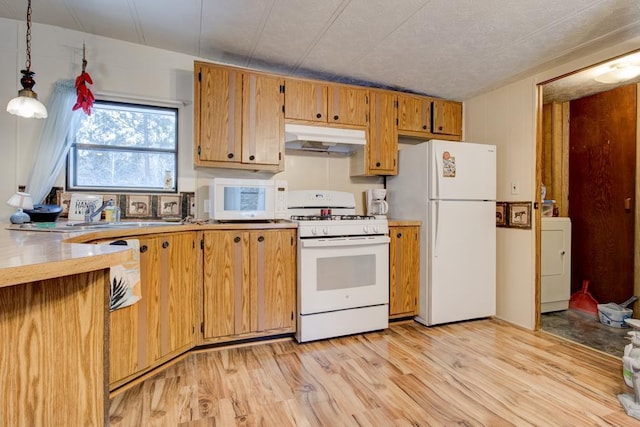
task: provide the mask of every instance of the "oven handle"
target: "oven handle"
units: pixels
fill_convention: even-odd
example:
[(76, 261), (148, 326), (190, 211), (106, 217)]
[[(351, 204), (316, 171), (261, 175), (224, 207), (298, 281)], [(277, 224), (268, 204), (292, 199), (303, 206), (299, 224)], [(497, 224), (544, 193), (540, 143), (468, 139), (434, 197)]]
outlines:
[(374, 245), (379, 244), (388, 244), (391, 239), (387, 236), (355, 236), (351, 237), (318, 238), (310, 239), (300, 239), (300, 247), (334, 247)]

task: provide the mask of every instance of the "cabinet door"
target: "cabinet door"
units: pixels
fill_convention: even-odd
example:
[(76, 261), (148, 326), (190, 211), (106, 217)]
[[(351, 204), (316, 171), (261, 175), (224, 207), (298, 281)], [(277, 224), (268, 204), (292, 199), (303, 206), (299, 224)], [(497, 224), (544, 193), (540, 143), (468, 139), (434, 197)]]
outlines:
[(159, 305), (160, 313), (159, 317), (160, 321), (158, 329), (159, 335), (160, 353), (162, 357), (176, 352), (180, 352), (194, 345), (195, 329), (195, 311), (197, 276), (197, 258), (200, 252), (200, 246), (196, 244), (196, 232), (191, 232), (169, 234), (160, 238), (160, 294)]
[(242, 128), (242, 73), (236, 70), (196, 62), (195, 109), (194, 113), (195, 123), (195, 161), (197, 166), (200, 162), (212, 161), (238, 162), (242, 160), (241, 154)]
[(249, 236), (248, 232), (232, 231), (212, 231), (204, 233), (204, 262), (203, 267), (204, 289), (204, 338), (222, 337), (250, 332), (249, 289)]
[(328, 104), (329, 112), (328, 123), (335, 123), (362, 126), (367, 126), (369, 108), (368, 104), (368, 91), (367, 89), (338, 85), (330, 85), (328, 88)]
[(284, 137), (284, 79), (259, 74), (245, 73), (243, 80), (242, 162), (249, 164), (280, 165), (283, 159)]
[(285, 84), (285, 119), (292, 119), (319, 122), (327, 122), (327, 85), (322, 83), (313, 82), (291, 79), (286, 79)]
[(397, 171), (398, 141), (396, 123), (396, 111), (395, 107), (396, 95), (388, 92), (383, 92), (371, 91), (371, 121), (369, 129), (369, 137), (367, 145), (369, 172), (373, 174), (396, 175)]
[(433, 100), (431, 105), (432, 115), (432, 133), (437, 134), (461, 136), (462, 134), (462, 103), (453, 101), (437, 100)]
[(265, 331), (274, 329), (293, 328), (295, 324), (294, 322), (296, 279), (296, 238), (294, 230), (263, 230), (250, 232), (251, 252), (251, 280), (252, 284), (251, 305), (251, 317), (252, 331)]
[(430, 121), (431, 123), (431, 98), (398, 94), (397, 126), (399, 133), (405, 132), (408, 136), (419, 136), (422, 134), (428, 134), (431, 130)]
[(389, 305), (390, 317), (400, 317), (411, 316), (417, 313), (417, 303), (419, 284), (419, 227), (412, 227), (389, 227), (390, 243), (390, 303)]

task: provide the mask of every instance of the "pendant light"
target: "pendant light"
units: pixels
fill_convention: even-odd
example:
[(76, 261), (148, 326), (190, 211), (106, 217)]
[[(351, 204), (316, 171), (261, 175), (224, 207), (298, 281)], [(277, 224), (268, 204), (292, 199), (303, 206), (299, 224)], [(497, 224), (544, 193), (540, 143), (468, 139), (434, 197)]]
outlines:
[(18, 92), (18, 96), (10, 101), (7, 106), (7, 111), (12, 114), (27, 118), (46, 118), (48, 114), (45, 106), (37, 99), (37, 95), (32, 89), (35, 84), (33, 77), (36, 74), (30, 70), (31, 66), (31, 15), (32, 11), (31, 4), (31, 0), (28, 0), (27, 15), (26, 52), (26, 62), (25, 69), (20, 71), (23, 75), (20, 81), (23, 88)]

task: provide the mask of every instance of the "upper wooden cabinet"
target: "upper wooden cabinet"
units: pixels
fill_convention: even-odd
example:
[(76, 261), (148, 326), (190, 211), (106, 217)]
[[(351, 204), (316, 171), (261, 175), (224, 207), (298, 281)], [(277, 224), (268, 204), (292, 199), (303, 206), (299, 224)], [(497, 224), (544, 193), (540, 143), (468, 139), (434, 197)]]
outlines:
[(368, 102), (368, 89), (351, 86), (337, 85), (328, 85), (328, 121), (329, 123), (359, 126), (366, 126), (368, 122), (369, 107)]
[(458, 102), (435, 99), (431, 101), (432, 124), (432, 133), (435, 134), (450, 135), (460, 137), (462, 136), (462, 103)]
[(398, 133), (403, 135), (420, 137), (425, 136), (431, 132), (431, 98), (419, 96), (415, 96), (406, 94), (398, 94), (397, 108), (397, 123)]
[(366, 148), (368, 161), (367, 173), (373, 175), (397, 175), (398, 144), (398, 135), (396, 125), (396, 111), (395, 107), (397, 98), (396, 93), (370, 90), (370, 95), (371, 101), (370, 105), (371, 119), (367, 144)]
[(207, 343), (227, 341), (262, 336), (295, 332), (296, 258), (296, 233), (294, 229), (250, 231), (237, 230), (223, 231), (209, 231), (204, 233), (204, 280), (203, 285), (204, 311), (203, 340)]
[(285, 79), (285, 119), (309, 121), (326, 123), (328, 119), (327, 110), (327, 84), (320, 82), (292, 79)]
[(285, 119), (293, 121), (303, 121), (365, 127), (368, 123), (369, 106), (368, 101), (368, 90), (365, 88), (305, 80), (287, 79), (285, 83)]
[(195, 62), (194, 72), (195, 88), (195, 104), (194, 108), (195, 142), (194, 153), (196, 166), (202, 166), (262, 170), (275, 172), (283, 170), (284, 160), (284, 79), (269, 75), (247, 72), (237, 69), (199, 62)]

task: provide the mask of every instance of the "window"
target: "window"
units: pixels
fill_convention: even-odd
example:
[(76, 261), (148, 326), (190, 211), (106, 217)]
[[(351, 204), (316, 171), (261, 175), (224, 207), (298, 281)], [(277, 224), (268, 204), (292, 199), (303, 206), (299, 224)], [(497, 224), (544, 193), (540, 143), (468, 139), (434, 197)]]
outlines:
[(69, 152), (67, 172), (67, 188), (71, 190), (79, 190), (165, 192), (177, 192), (177, 139), (178, 109), (100, 101), (96, 101), (92, 115), (83, 117)]

